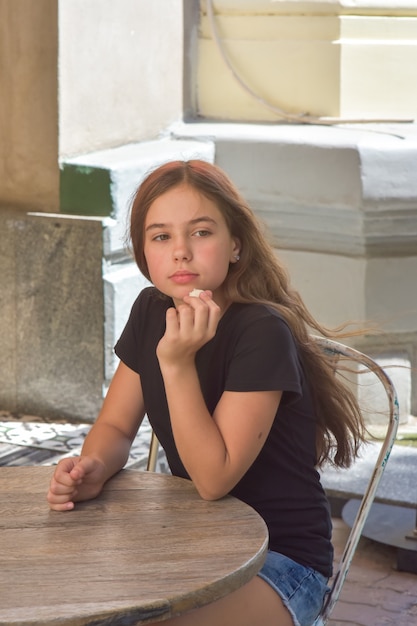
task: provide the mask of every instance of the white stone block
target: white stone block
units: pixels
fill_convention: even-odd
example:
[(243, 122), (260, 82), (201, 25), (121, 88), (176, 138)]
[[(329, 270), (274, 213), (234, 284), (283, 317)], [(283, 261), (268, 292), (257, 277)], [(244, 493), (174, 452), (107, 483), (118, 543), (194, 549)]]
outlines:
[(110, 266), (104, 274), (103, 278), (104, 290), (104, 384), (110, 381), (117, 366), (118, 359), (114, 352), (114, 347), (128, 319), (132, 305), (142, 289), (150, 284), (146, 279), (139, 271), (135, 263), (129, 263)]

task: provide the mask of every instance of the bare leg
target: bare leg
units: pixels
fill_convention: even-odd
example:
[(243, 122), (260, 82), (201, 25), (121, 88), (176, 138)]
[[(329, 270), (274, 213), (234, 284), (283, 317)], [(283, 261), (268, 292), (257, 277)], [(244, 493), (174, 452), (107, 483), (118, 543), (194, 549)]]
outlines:
[(206, 606), (178, 617), (160, 623), (165, 626), (294, 626), (291, 615), (276, 592), (262, 579), (257, 576), (241, 588), (221, 599)]

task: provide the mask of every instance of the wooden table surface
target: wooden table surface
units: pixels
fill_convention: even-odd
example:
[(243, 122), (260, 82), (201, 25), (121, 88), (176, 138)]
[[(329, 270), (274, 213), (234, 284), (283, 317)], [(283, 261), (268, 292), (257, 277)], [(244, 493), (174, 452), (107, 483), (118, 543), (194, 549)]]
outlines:
[(116, 624), (125, 626), (162, 621), (174, 615), (208, 603), (235, 590), (255, 576), (264, 562), (267, 548), (267, 530), (264, 522), (255, 511), (236, 499), (227, 497), (219, 501), (207, 502), (199, 497), (191, 482), (163, 474), (124, 470), (111, 480), (97, 499), (76, 505), (75, 510), (68, 512), (51, 512), (45, 499), (53, 467), (0, 467), (0, 624), (27, 626), (75, 626)]

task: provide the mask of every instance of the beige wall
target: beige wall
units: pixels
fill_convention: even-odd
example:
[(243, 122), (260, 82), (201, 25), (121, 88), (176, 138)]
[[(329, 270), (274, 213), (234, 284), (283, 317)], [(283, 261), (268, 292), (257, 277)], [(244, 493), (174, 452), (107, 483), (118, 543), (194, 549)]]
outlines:
[(57, 4), (55, 0), (0, 0), (0, 204), (26, 206), (46, 211), (56, 207), (58, 199), (57, 72)]
[[(275, 121), (285, 119), (274, 108), (290, 115), (304, 115), (350, 119), (413, 119), (417, 109), (417, 84), (415, 70), (417, 66), (417, 1), (359, 0), (355, 2), (335, 2), (264, 0), (212, 0), (215, 11), (214, 23), (221, 44), (217, 45), (206, 9), (208, 0), (202, 0), (197, 79), (197, 112), (204, 117), (239, 121)], [(225, 63), (224, 56), (228, 59), (235, 72), (257, 97), (253, 97), (244, 90)], [(261, 100), (271, 105), (265, 107)]]
[(64, 0), (0, 0), (0, 205), (47, 212), (59, 211), (59, 159), (154, 137), (171, 122), (181, 117), (183, 84), (182, 79), (183, 45), (182, 0)]

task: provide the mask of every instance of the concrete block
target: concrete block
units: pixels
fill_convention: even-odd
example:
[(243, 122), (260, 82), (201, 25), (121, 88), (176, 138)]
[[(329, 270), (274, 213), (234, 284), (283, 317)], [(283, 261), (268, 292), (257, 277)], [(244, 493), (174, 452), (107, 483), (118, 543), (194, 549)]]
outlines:
[(15, 385), (16, 401), (19, 411), (59, 418), (94, 420), (102, 400), (103, 354), (103, 291), (101, 270), (102, 262), (102, 220), (95, 218), (88, 219), (44, 214), (29, 214), (18, 224), (19, 230), (16, 240), (16, 271), (15, 278), (16, 300), (16, 357)]
[(389, 332), (417, 333), (417, 246), (413, 256), (384, 257), (369, 259), (367, 263), (366, 276), (366, 307), (367, 319), (376, 321), (384, 331)]
[(354, 256), (374, 257), (415, 255), (417, 248), (417, 192), (415, 171), (417, 160), (417, 125), (387, 125), (340, 128), (300, 125), (212, 124), (189, 124), (177, 123), (171, 127), (172, 135), (182, 139), (196, 137), (202, 140), (210, 138), (216, 144), (216, 162), (228, 173), (267, 227), (274, 243), (281, 249), (311, 251)]
[(105, 367), (104, 378), (104, 384), (107, 386), (111, 379), (118, 363), (118, 359), (114, 352), (114, 346), (120, 336), (129, 316), (132, 304), (142, 289), (150, 284), (139, 271), (134, 262), (109, 266), (103, 277), (104, 285), (104, 363)]
[(305, 303), (316, 319), (322, 324), (330, 328), (336, 327), (349, 321), (359, 323), (363, 322), (366, 318), (366, 304), (365, 300), (366, 282), (366, 261), (362, 258), (354, 258), (345, 256), (285, 249), (286, 250), (277, 250), (277, 254), (289, 271), (293, 285), (301, 294)]
[(22, 226), (19, 212), (10, 210), (1, 210), (0, 215), (0, 331), (0, 406), (12, 411), (16, 409), (16, 303), (16, 282), (15, 278), (16, 266), (16, 236)]
[[(382, 332), (373, 343), (372, 336), (347, 340), (348, 343), (370, 355), (384, 368), (392, 379), (399, 397), (401, 422), (405, 424), (412, 413), (411, 404), (412, 391), (411, 380), (411, 353), (404, 350), (404, 341), (410, 348), (417, 340), (417, 334), (413, 340), (408, 331), (411, 326), (417, 327), (417, 304), (415, 310), (408, 309), (407, 305), (416, 295), (415, 290), (409, 290), (400, 272), (393, 281), (389, 279), (390, 272), (397, 262), (411, 263), (412, 259), (379, 259), (380, 269), (376, 279), (373, 274), (369, 275), (369, 263), (364, 259), (284, 250), (276, 252), (289, 269), (294, 285), (301, 293), (305, 302), (315, 317), (330, 329), (349, 321), (365, 326), (370, 324), (379, 325)], [(353, 376), (353, 388), (360, 401), (366, 408), (366, 417), (370, 424), (385, 424), (387, 405), (384, 390), (373, 374)], [(402, 314), (398, 314), (398, 297), (399, 293), (405, 308)], [(375, 279), (382, 289), (375, 293)], [(386, 289), (387, 280), (391, 289)], [(407, 276), (406, 266), (402, 266)]]

